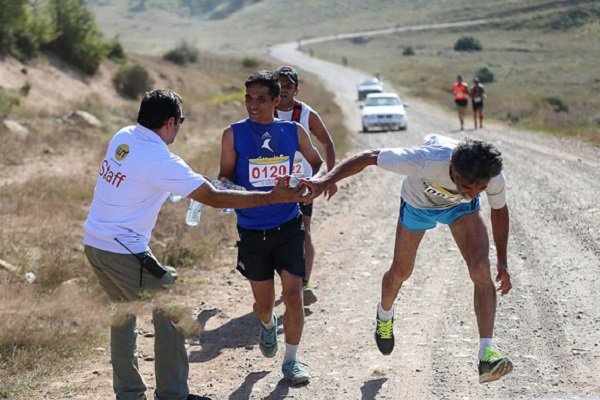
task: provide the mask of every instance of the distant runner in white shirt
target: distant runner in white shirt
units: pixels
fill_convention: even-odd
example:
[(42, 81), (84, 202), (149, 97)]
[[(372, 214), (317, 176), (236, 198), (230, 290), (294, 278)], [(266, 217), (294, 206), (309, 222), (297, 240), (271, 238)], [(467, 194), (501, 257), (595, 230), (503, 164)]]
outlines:
[[(336, 158), (334, 143), (326, 127), (318, 113), (305, 103), (296, 99), (299, 88), (299, 78), (297, 70), (290, 66), (279, 66), (275, 72), (279, 76), (281, 87), (281, 100), (275, 111), (275, 117), (290, 121), (294, 121), (303, 126), (306, 131), (313, 134), (323, 147), (325, 155), (325, 161), (328, 171), (334, 167)], [(303, 282), (304, 305), (308, 306), (316, 302), (317, 298), (310, 280), (314, 264), (315, 252), (311, 231), (311, 222), (313, 210), (313, 203), (300, 204), (305, 230), (305, 248), (306, 276)], [(300, 152), (296, 152), (294, 163), (294, 174), (301, 177), (310, 178), (313, 174), (311, 167)], [(330, 197), (334, 195), (337, 190), (337, 186), (333, 185), (327, 189), (326, 196)]]
[[(84, 227), (85, 253), (102, 287), (113, 302), (125, 302), (139, 300), (142, 292), (161, 288), (174, 282), (176, 276), (174, 268), (162, 266), (149, 250), (150, 237), (162, 205), (170, 193), (190, 198), (210, 206), (220, 208), (245, 208), (277, 203), (301, 202), (306, 199), (301, 193), (304, 189), (291, 190), (286, 188), (284, 178), (269, 192), (216, 190), (202, 175), (196, 173), (178, 156), (170, 152), (168, 147), (175, 139), (184, 120), (180, 96), (169, 90), (154, 90), (146, 93), (141, 102), (136, 125), (123, 128), (113, 136), (100, 166), (93, 198)], [(208, 398), (189, 394), (188, 383), (189, 367), (183, 332), (172, 324), (171, 318), (165, 310), (155, 309), (152, 318), (155, 329), (155, 398), (199, 400)], [(137, 366), (136, 335), (136, 315), (127, 314), (124, 318), (115, 319), (111, 325), (111, 360), (113, 368), (113, 387), (117, 398), (145, 398), (146, 386)]]
[(494, 145), (477, 140), (467, 139), (459, 143), (447, 137), (428, 135), (422, 145), (410, 148), (380, 149), (367, 150), (347, 158), (322, 178), (309, 183), (314, 198), (330, 185), (358, 173), (371, 164), (406, 176), (402, 186), (401, 203), (392, 265), (383, 277), (381, 300), (377, 307), (375, 339), (380, 352), (387, 356), (394, 348), (393, 324), (394, 316), (393, 304), (404, 281), (408, 279), (413, 271), (417, 250), (426, 230), (434, 228), (438, 223), (447, 224), (466, 262), (474, 285), (475, 309), (480, 339), (479, 362), (479, 383), (492, 382), (513, 371), (509, 358), (504, 358), (493, 344), (493, 333), (496, 305), (496, 292), (490, 271), (488, 234), (480, 212), (479, 194), (485, 191), (491, 208), (492, 231), (497, 253), (497, 272), (498, 290), (503, 295), (508, 293), (512, 287), (507, 262), (507, 246), (509, 230), (509, 214), (506, 202), (506, 193), (501, 154)]

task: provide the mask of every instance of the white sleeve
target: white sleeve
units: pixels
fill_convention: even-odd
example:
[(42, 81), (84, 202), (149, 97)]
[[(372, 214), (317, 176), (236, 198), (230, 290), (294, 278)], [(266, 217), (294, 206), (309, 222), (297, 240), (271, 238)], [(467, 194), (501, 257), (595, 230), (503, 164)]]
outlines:
[(171, 192), (183, 197), (187, 197), (192, 192), (202, 185), (206, 181), (203, 176), (195, 172), (177, 155), (170, 153), (168, 158), (164, 158), (157, 162), (152, 171), (147, 171), (152, 177), (151, 182), (153, 186), (165, 192)]
[(392, 148), (382, 149), (379, 153), (377, 160), (377, 166), (389, 171), (396, 172), (408, 176), (421, 176), (426, 167), (426, 153), (419, 146), (414, 148)]
[(505, 177), (502, 171), (498, 176), (494, 177), (489, 181), (488, 186), (485, 191), (491, 208), (496, 209), (500, 209), (506, 205), (506, 190)]

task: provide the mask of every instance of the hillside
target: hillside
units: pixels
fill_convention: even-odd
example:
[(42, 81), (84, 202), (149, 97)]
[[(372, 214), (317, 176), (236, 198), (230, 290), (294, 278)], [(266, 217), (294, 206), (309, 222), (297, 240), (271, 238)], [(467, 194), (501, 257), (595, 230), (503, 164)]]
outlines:
[[(564, 12), (570, 9), (594, 5), (594, 0), (547, 0), (505, 1), (483, 0), (475, 2), (471, 0), (392, 0), (388, 1), (340, 0), (316, 0), (297, 2), (285, 2), (278, 0), (233, 1), (217, 2), (228, 5), (235, 4), (239, 7), (231, 11), (223, 19), (210, 19), (211, 11), (191, 15), (184, 0), (160, 0), (144, 1), (146, 7), (139, 7), (140, 1), (110, 0), (87, 0), (103, 30), (108, 37), (117, 36), (127, 49), (147, 53), (159, 53), (174, 46), (182, 40), (189, 40), (201, 48), (234, 53), (264, 53), (266, 45), (326, 35), (405, 25), (419, 25), (478, 19), (525, 17), (534, 18), (553, 11)], [(159, 25), (147, 21), (160, 21)]]
[[(238, 2), (241, 6), (220, 19), (211, 19), (210, 12), (193, 14), (183, 6), (184, 0), (152, 0), (142, 9), (133, 6), (136, 2), (112, 1), (94, 2), (93, 9), (102, 27), (112, 35), (118, 35), (124, 46), (139, 52), (159, 54), (185, 40), (195, 46), (234, 55), (268, 57), (273, 44), (288, 42), (301, 44), (304, 51), (313, 56), (373, 73), (380, 73), (403, 94), (432, 102), (447, 109), (454, 108), (448, 89), (458, 73), (464, 74), (468, 82), (483, 71), (491, 77), (486, 117), (506, 121), (518, 127), (548, 132), (560, 136), (569, 136), (600, 144), (600, 97), (579, 95), (587, 90), (598, 91), (600, 80), (595, 72), (600, 52), (600, 3), (590, 0), (467, 1), (440, 1), (395, 0), (387, 2), (350, 0), (295, 2), (290, 3), (273, 0)], [(483, 51), (454, 51), (453, 46), (460, 37), (474, 37), (483, 43)], [(371, 36), (378, 28), (404, 28), (408, 26), (416, 29)], [(328, 38), (320, 43), (308, 44), (307, 38), (323, 36)], [(145, 39), (159, 30), (159, 39), (150, 41)], [(160, 25), (144, 23), (151, 20), (162, 20)], [(456, 27), (443, 27), (447, 22), (457, 22)], [(478, 24), (460, 26), (461, 22)]]

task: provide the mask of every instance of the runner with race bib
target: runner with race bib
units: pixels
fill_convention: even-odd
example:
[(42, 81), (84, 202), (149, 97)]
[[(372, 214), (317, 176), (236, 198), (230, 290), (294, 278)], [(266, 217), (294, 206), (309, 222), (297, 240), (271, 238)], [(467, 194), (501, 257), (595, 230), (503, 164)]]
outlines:
[[(274, 279), (275, 271), (280, 275), (285, 309), (284, 333), (286, 346), (282, 369), (285, 378), (294, 385), (308, 382), (310, 375), (308, 365), (298, 361), (296, 356), (304, 325), (304, 314), (302, 290), (302, 281), (305, 276), (304, 242), (305, 232), (298, 203), (286, 203), (236, 210), (239, 236), (237, 270), (249, 280), (254, 297), (254, 311), (260, 320), (259, 347), (264, 357), (275, 357), (278, 348), (277, 335), (277, 317), (274, 311), (275, 292)], [(274, 119), (274, 110), (280, 100), (280, 81), (272, 72), (261, 71), (251, 75), (245, 82), (246, 89), (245, 102), (249, 118), (233, 124), (223, 131), (219, 178), (228, 180), (249, 190), (271, 190), (280, 177), (291, 174), (296, 151), (300, 151), (314, 170), (319, 172), (323, 162), (320, 155), (311, 142), (307, 132), (298, 123)]]

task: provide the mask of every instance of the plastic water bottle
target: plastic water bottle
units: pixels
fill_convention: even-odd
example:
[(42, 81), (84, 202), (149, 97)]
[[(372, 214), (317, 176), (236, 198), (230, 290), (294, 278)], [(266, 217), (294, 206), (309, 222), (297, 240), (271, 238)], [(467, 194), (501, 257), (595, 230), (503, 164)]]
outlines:
[(203, 206), (203, 204), (197, 201), (190, 199), (188, 208), (185, 220), (185, 223), (190, 226), (197, 226), (200, 222), (201, 215)]
[[(213, 180), (211, 183), (219, 190), (233, 190), (246, 191), (245, 187), (237, 185), (227, 182), (223, 182), (219, 180)], [(230, 214), (235, 212), (233, 208), (224, 208), (220, 210), (224, 213), (229, 214)]]
[(290, 188), (294, 188), (298, 187), (299, 183), (299, 182), (298, 178), (294, 175), (291, 175), (288, 182), (288, 187)]

